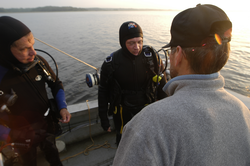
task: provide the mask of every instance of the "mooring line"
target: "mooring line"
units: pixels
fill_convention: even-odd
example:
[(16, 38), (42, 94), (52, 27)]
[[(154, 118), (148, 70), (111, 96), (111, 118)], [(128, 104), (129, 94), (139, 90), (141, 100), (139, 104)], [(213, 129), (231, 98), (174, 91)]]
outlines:
[(83, 63), (88, 66), (96, 70), (99, 70), (97, 68), (79, 59), (61, 50), (43, 41), (39, 39), (34, 37), (36, 40), (54, 49), (72, 58), (82, 63)]

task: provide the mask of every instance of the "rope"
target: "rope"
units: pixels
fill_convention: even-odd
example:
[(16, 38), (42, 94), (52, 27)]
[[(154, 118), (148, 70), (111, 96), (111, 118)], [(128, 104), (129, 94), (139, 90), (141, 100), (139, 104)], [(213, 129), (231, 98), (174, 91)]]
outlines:
[(50, 45), (47, 43), (39, 39), (34, 37), (35, 39), (44, 44), (62, 53), (80, 62), (96, 70), (99, 70), (97, 68), (79, 59), (74, 57), (74, 56), (71, 55), (65, 52), (64, 52), (57, 48), (51, 45)]
[(117, 149), (112, 147), (111, 146), (107, 141), (103, 144), (102, 145), (98, 144), (95, 144), (93, 138), (92, 139), (91, 128), (91, 124), (90, 109), (88, 104), (88, 100), (86, 100), (87, 107), (88, 107), (89, 123), (90, 124), (89, 127), (89, 133), (92, 143), (92, 145), (88, 146), (85, 150), (78, 153), (72, 156), (67, 157), (61, 160), (62, 161), (64, 161), (77, 156), (81, 154), (83, 154), (87, 156), (88, 155), (90, 151), (95, 150), (101, 148), (108, 148)]

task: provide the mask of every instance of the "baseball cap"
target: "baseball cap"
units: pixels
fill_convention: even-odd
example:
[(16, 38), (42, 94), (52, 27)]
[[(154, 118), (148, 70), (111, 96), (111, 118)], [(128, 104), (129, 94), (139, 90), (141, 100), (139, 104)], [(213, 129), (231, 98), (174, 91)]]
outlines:
[(220, 8), (213, 5), (203, 5), (199, 4), (194, 8), (190, 8), (183, 11), (176, 15), (172, 23), (171, 28), (171, 39), (169, 43), (162, 48), (181, 46), (182, 47), (199, 47), (203, 45), (203, 41), (208, 37), (213, 36), (221, 38), (223, 42), (228, 42), (231, 40), (231, 36), (232, 24), (225, 12)]

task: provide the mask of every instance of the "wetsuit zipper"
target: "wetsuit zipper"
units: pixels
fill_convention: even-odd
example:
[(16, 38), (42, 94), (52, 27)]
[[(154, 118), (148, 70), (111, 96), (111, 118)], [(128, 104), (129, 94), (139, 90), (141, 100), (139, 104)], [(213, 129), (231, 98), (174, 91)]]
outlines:
[(137, 90), (137, 79), (136, 66), (135, 59), (133, 60), (134, 72), (134, 77), (135, 83), (135, 87), (134, 88), (136, 92)]

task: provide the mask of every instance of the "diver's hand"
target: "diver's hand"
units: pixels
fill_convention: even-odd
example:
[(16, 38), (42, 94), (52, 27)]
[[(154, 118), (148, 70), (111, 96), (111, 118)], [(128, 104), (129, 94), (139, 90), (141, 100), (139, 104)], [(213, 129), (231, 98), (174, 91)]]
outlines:
[(68, 123), (70, 121), (71, 117), (71, 115), (66, 108), (64, 108), (60, 110), (60, 114), (62, 118), (59, 120), (61, 123)]
[(107, 132), (111, 132), (111, 127), (109, 127), (107, 131)]

